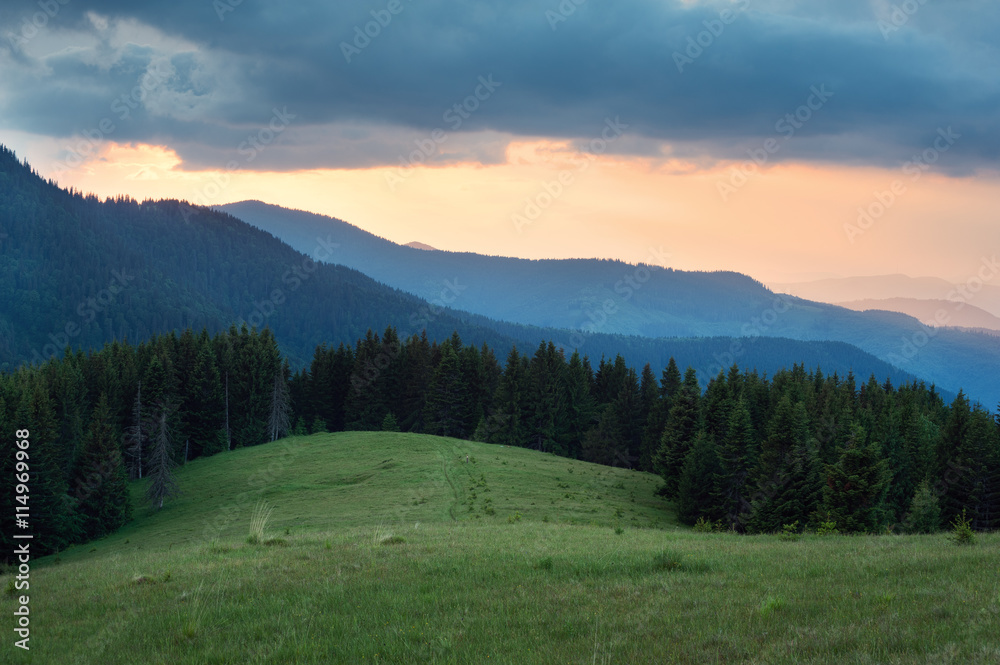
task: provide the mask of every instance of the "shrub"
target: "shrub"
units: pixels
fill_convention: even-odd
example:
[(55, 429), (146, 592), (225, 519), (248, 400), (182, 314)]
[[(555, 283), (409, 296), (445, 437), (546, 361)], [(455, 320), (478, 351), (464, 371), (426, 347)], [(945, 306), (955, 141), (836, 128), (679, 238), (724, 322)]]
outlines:
[(836, 521), (832, 520), (820, 522), (817, 531), (817, 535), (823, 536), (832, 535), (836, 535), (840, 533), (836, 525)]
[(693, 527), (693, 531), (702, 533), (713, 532), (714, 526), (712, 522), (704, 517), (699, 517)]
[(782, 531), (778, 534), (780, 539), (788, 541), (794, 541), (799, 539), (800, 535), (798, 526), (799, 522), (797, 520), (792, 523), (783, 525)]
[(386, 414), (381, 423), (381, 431), (388, 432), (399, 432), (400, 430), (398, 423), (394, 415), (390, 412)]
[(952, 523), (953, 528), (949, 538), (955, 545), (974, 545), (976, 541), (976, 535), (971, 526), (971, 521), (967, 518), (965, 509), (963, 508), (961, 516), (957, 516)]

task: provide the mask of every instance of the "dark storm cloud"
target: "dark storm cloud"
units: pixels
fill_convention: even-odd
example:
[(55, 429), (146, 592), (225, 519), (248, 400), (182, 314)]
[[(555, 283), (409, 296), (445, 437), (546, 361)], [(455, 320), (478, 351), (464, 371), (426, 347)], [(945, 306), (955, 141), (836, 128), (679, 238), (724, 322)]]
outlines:
[[(634, 140), (621, 142), (614, 149), (657, 155), (662, 141), (677, 155), (701, 159), (740, 158), (769, 138), (783, 136), (779, 121), (791, 113), (795, 136), (773, 158), (896, 166), (931, 145), (938, 129), (950, 127), (962, 137), (939, 166), (956, 173), (996, 165), (1000, 154), (1000, 55), (995, 37), (1000, 21), (997, 3), (974, 0), (840, 1), (745, 0), (692, 4), (644, 1), (443, 2), (432, 0), (372, 0), (362, 3), (179, 0), (169, 3), (70, 0), (49, 20), (37, 42), (91, 38), (87, 45), (44, 53), (33, 43), (10, 38), (38, 3), (5, 3), (0, 13), (7, 51), (0, 91), (6, 126), (48, 135), (70, 136), (108, 115), (113, 100), (130, 91), (158, 58), (167, 71), (116, 128), (115, 140), (162, 142), (176, 149), (189, 169), (219, 165), (267, 122), (275, 109), (287, 109), (296, 119), (249, 168), (289, 168), (391, 164), (437, 127), (449, 132), (452, 149), (443, 159), (500, 159), (504, 134), (585, 139), (599, 132), (605, 118), (620, 116), (632, 137), (644, 137), (655, 149)], [(135, 20), (190, 46), (170, 49), (129, 44), (96, 26), (91, 13), (111, 22)], [(475, 94), (482, 76), (501, 84), (455, 127), (445, 114)], [(489, 130), (493, 143), (479, 151), (462, 136)], [(816, 108), (802, 111), (816, 88), (833, 93)]]

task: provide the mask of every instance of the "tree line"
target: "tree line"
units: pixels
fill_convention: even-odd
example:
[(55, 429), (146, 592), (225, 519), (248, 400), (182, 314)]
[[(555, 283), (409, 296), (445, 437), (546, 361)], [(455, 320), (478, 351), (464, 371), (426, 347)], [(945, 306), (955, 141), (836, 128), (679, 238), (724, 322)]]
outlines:
[[(857, 380), (795, 365), (770, 377), (734, 366), (710, 379), (704, 391), (693, 368), (682, 373), (672, 357), (658, 378), (648, 363), (638, 372), (619, 355), (593, 366), (589, 358), (544, 341), (530, 354), (512, 348), (502, 364), (488, 345), (465, 345), (457, 332), (438, 344), (423, 333), (401, 339), (394, 328), (368, 333), (353, 345), (317, 346), (310, 364), (293, 373), (270, 331), (233, 327), (221, 333), (186, 331), (155, 336), (143, 343), (113, 342), (94, 352), (77, 351), (0, 376), (0, 430), (31, 429), (31, 501), (36, 551), (42, 554), (112, 533), (131, 518), (128, 479), (145, 479), (149, 505), (156, 510), (176, 491), (173, 468), (195, 458), (260, 444), (291, 434), (349, 430), (407, 431), (519, 446), (577, 459), (657, 473), (663, 478), (662, 494), (675, 501), (681, 521), (690, 525), (700, 520), (742, 532), (766, 532), (826, 524), (846, 532), (886, 530), (934, 531), (966, 510), (976, 530), (1000, 527), (1000, 420), (961, 394), (948, 406), (933, 386)], [(6, 436), (0, 472), (8, 484), (14, 473), (14, 438)], [(13, 491), (5, 491), (0, 499), (6, 520), (14, 519)], [(12, 530), (7, 527), (2, 535), (7, 552)]]

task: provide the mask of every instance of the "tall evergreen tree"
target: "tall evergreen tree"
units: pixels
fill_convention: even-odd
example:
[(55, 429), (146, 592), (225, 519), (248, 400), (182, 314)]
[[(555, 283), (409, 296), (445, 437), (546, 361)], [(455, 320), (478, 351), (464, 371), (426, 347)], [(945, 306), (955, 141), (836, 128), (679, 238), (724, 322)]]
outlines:
[(800, 528), (805, 526), (819, 499), (820, 465), (813, 441), (808, 434), (804, 404), (800, 402), (793, 404), (789, 396), (785, 395), (780, 400), (771, 422), (769, 436), (763, 443), (754, 476), (754, 491), (747, 523), (748, 530), (756, 532), (774, 532), (798, 520)]
[(38, 375), (29, 378), (25, 372), (24, 378), (31, 382), (25, 389), (15, 419), (15, 423), (28, 425), (30, 448), (30, 520), (34, 551), (40, 555), (59, 551), (79, 538), (79, 525), (75, 511), (74, 501), (70, 498), (66, 475), (60, 467), (56, 453), (59, 443), (59, 427), (51, 400), (42, 378)]
[(94, 410), (83, 444), (82, 452), (77, 467), (73, 493), (81, 520), (81, 528), (85, 539), (98, 538), (114, 532), (131, 518), (131, 504), (124, 464), (118, 442), (118, 437), (106, 395), (102, 393)]
[(756, 463), (756, 445), (749, 411), (744, 400), (741, 396), (736, 402), (731, 412), (725, 436), (719, 450), (719, 472), (713, 484), (720, 513), (720, 519), (724, 519), (731, 529), (740, 531), (744, 530), (743, 516), (749, 508), (749, 490), (748, 483), (751, 471)]
[(488, 418), (486, 435), (489, 442), (513, 446), (526, 446), (527, 440), (526, 421), (529, 409), (528, 394), (528, 375), (527, 368), (515, 345), (509, 353), (494, 401), (495, 412)]
[(875, 532), (880, 525), (880, 519), (883, 515), (882, 502), (891, 477), (888, 460), (883, 458), (881, 448), (877, 443), (865, 443), (865, 434), (860, 428), (856, 428), (847, 447), (843, 450), (837, 463), (826, 467), (826, 482), (823, 488), (823, 508), (828, 519), (835, 521), (839, 530), (849, 533), (862, 532)]
[(148, 428), (151, 435), (148, 478), (151, 480), (146, 492), (146, 497), (154, 511), (162, 509), (165, 499), (176, 496), (179, 492), (174, 476), (173, 469), (175, 465), (172, 455), (175, 445), (171, 428), (173, 406), (165, 400), (153, 405)]
[(462, 383), (462, 375), (458, 355), (449, 341), (442, 345), (441, 361), (435, 369), (428, 393), (425, 409), (425, 420), (428, 433), (443, 436), (459, 437), (466, 436), (467, 416), (469, 409), (468, 395)]
[(683, 464), (678, 482), (677, 514), (680, 521), (685, 524), (692, 525), (701, 517), (713, 522), (723, 516), (714, 490), (714, 481), (721, 471), (717, 449), (713, 436), (703, 431), (699, 431)]
[(657, 454), (654, 460), (654, 466), (664, 480), (663, 492), (666, 497), (673, 497), (677, 495), (680, 472), (692, 444), (698, 432), (702, 429), (700, 410), (700, 390), (695, 372), (692, 368), (688, 368), (683, 385), (673, 400)]

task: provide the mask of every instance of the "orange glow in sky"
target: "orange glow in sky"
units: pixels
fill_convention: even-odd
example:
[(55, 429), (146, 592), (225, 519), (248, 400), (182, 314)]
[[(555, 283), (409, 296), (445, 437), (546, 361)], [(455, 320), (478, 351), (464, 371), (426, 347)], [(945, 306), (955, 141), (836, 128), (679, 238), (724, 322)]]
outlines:
[[(460, 164), (438, 167), (415, 167), (403, 176), (396, 167), (281, 172), (181, 170), (178, 155), (162, 146), (106, 144), (80, 167), (60, 173), (40, 171), (61, 185), (104, 196), (127, 194), (137, 198), (176, 198), (214, 205), (249, 199), (331, 215), (398, 243), (418, 240), (440, 249), (535, 258), (606, 257), (634, 262), (651, 260), (650, 247), (670, 254), (673, 268), (689, 270), (737, 270), (764, 281), (794, 281), (830, 276), (901, 273), (963, 280), (980, 264), (982, 249), (997, 245), (996, 201), (1000, 199), (1000, 178), (954, 178), (925, 173), (916, 181), (898, 169), (792, 164), (773, 165), (742, 180), (732, 174), (737, 165), (725, 163), (708, 168), (677, 161), (575, 153), (568, 144), (541, 139), (516, 141), (508, 147), (506, 162), (498, 165)], [(953, 232), (948, 220), (992, 220), (979, 226), (964, 225), (961, 237)], [(859, 208), (879, 213), (881, 197), (883, 213), (859, 220)], [(719, 183), (741, 183), (722, 197)], [(894, 180), (900, 194), (891, 194)]]

